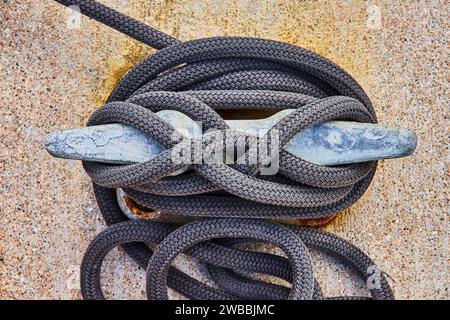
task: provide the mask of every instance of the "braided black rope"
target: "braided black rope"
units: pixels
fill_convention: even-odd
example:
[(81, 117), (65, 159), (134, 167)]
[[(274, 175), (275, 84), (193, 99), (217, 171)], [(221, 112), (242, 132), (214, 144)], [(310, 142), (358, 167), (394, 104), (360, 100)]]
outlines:
[[(92, 180), (97, 201), (108, 228), (96, 237), (86, 252), (81, 269), (82, 294), (87, 299), (103, 299), (100, 281), (101, 262), (108, 251), (119, 244), (142, 267), (147, 269), (147, 294), (150, 299), (167, 299), (167, 286), (192, 299), (323, 299), (320, 287), (314, 279), (307, 246), (327, 252), (346, 261), (367, 281), (374, 264), (371, 259), (354, 246), (336, 236), (321, 231), (297, 227), (289, 227), (251, 218), (301, 218), (306, 219), (327, 217), (350, 206), (365, 192), (375, 174), (376, 162), (327, 167), (311, 164), (281, 149), (279, 156), (279, 173), (273, 177), (261, 177), (256, 165), (228, 165), (222, 162), (193, 164), (190, 171), (177, 176), (169, 176), (184, 166), (172, 160), (171, 149), (181, 141), (172, 138), (178, 134), (172, 126), (157, 116), (155, 112), (168, 109), (177, 110), (202, 123), (204, 130), (214, 129), (216, 133), (229, 132), (229, 128), (217, 111), (227, 109), (297, 109), (281, 120), (266, 136), (279, 131), (279, 141), (282, 147), (298, 132), (309, 126), (331, 120), (346, 120), (376, 123), (375, 113), (368, 97), (356, 81), (338, 66), (321, 56), (299, 47), (279, 42), (252, 38), (226, 37), (195, 40), (182, 43), (167, 35), (94, 1), (57, 0), (66, 6), (77, 5), (82, 13), (134, 38), (160, 50), (145, 59), (126, 74), (109, 98), (105, 106), (93, 114), (87, 125), (123, 123), (137, 128), (161, 142), (168, 150), (150, 161), (134, 165), (109, 165), (84, 161), (83, 166)], [(191, 223), (175, 230), (163, 224), (150, 221), (129, 221), (119, 208), (114, 189), (120, 187), (138, 203), (163, 213), (218, 218)], [(182, 251), (206, 263), (218, 288), (209, 287), (170, 266), (173, 259)], [(269, 254), (243, 251), (233, 247), (237, 242), (256, 241), (273, 243), (283, 249), (287, 258)], [(292, 283), (292, 288), (252, 280), (241, 273), (258, 273), (276, 276)], [(389, 299), (394, 297), (386, 280), (381, 273), (378, 287), (369, 289), (374, 299)], [(214, 146), (218, 141), (205, 133), (200, 143)], [(232, 142), (225, 139), (222, 143), (228, 148)], [(153, 252), (147, 244), (157, 246)]]

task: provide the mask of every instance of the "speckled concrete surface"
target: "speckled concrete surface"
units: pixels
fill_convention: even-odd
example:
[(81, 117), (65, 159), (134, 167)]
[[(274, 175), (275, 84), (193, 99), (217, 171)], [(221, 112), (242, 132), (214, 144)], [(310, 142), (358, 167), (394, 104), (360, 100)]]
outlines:
[[(348, 239), (367, 251), (384, 271), (388, 273), (397, 298), (449, 299), (449, 277), (448, 261), (448, 121), (447, 58), (445, 1), (291, 1), (283, 0), (249, 1), (107, 0), (103, 2), (184, 40), (216, 35), (243, 35), (282, 40), (306, 47), (324, 55), (341, 65), (359, 81), (372, 99), (381, 122), (411, 128), (419, 135), (419, 146), (416, 154), (408, 158), (381, 162), (373, 184), (361, 200), (325, 228)], [(0, 182), (0, 299), (80, 299), (76, 272), (89, 241), (104, 227), (94, 200), (89, 180), (78, 162), (54, 159), (47, 154), (42, 143), (47, 132), (65, 128), (83, 126), (91, 112), (101, 105), (122, 74), (151, 50), (97, 23), (84, 18), (80, 28), (67, 28), (68, 12), (52, 1), (19, 1), (0, 1)], [(107, 296), (111, 298), (142, 298), (144, 294), (144, 273), (116, 249), (106, 259), (103, 282)], [(319, 281), (326, 295), (360, 292), (362, 287), (351, 283), (355, 279), (342, 264), (315, 256)]]

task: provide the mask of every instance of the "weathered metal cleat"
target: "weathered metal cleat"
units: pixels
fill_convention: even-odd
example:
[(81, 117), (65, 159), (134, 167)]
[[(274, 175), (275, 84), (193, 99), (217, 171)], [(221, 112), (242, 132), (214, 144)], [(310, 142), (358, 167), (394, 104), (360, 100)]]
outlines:
[[(413, 153), (417, 144), (417, 137), (411, 130), (386, 125), (339, 121), (333, 121), (310, 127), (297, 134), (284, 146), (285, 150), (298, 157), (315, 164), (331, 166), (369, 161), (404, 157)], [(121, 124), (107, 124), (74, 129), (69, 129), (50, 133), (46, 140), (46, 147), (49, 153), (56, 157), (116, 164), (128, 164), (141, 163), (152, 159), (165, 151), (165, 147), (152, 137), (135, 128)], [(133, 219), (140, 218), (176, 223), (183, 223), (190, 220), (185, 217), (178, 217), (174, 215), (162, 215), (157, 211), (141, 207), (126, 195), (122, 190), (118, 188), (117, 193), (118, 202), (124, 214)], [(268, 118), (257, 120), (225, 120), (231, 129), (243, 132), (248, 135), (261, 136), (265, 134), (279, 121), (294, 110), (283, 110)], [(156, 113), (163, 119), (172, 125), (180, 133), (189, 138), (201, 136), (203, 131), (200, 126), (185, 114), (171, 110), (164, 110)], [(333, 216), (323, 220), (313, 220), (302, 223), (309, 225), (319, 225), (331, 220)], [(174, 174), (183, 173), (183, 169)]]
[[(417, 144), (417, 137), (411, 130), (386, 125), (339, 121), (334, 121), (310, 127), (294, 136), (289, 143), (284, 146), (285, 150), (302, 159), (318, 165), (337, 165), (385, 159), (405, 157), (413, 153)], [(137, 129), (121, 124), (108, 124), (75, 129), (71, 129), (50, 133), (46, 140), (46, 147), (49, 153), (56, 157), (119, 164), (130, 164), (148, 161), (162, 153), (165, 149), (159, 142)], [(251, 135), (263, 135), (279, 121), (294, 110), (284, 110), (268, 118), (259, 120), (225, 120), (232, 129)], [(166, 110), (156, 113), (186, 136), (198, 136), (202, 135), (201, 128), (191, 118), (177, 111)]]

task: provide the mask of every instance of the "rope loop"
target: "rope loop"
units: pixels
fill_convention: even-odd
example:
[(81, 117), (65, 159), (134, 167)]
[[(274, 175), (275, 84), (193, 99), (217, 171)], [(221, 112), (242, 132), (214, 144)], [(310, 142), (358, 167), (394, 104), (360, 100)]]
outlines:
[[(100, 284), (101, 265), (106, 253), (119, 244), (147, 273), (147, 294), (151, 299), (167, 299), (167, 286), (192, 299), (324, 299), (314, 276), (308, 248), (321, 250), (342, 259), (367, 281), (374, 264), (367, 255), (341, 238), (318, 230), (276, 224), (263, 219), (312, 219), (328, 217), (350, 206), (359, 199), (369, 186), (377, 168), (375, 162), (328, 167), (312, 164), (282, 149), (295, 134), (313, 125), (334, 120), (377, 123), (375, 112), (364, 90), (349, 74), (328, 59), (303, 48), (277, 41), (240, 37), (218, 37), (181, 42), (159, 31), (92, 0), (56, 0), (66, 6), (77, 5), (82, 13), (159, 50), (146, 58), (128, 72), (113, 91), (105, 106), (91, 116), (87, 125), (120, 123), (135, 127), (159, 141), (168, 150), (145, 163), (130, 165), (112, 165), (84, 161), (83, 166), (92, 180), (98, 205), (108, 227), (90, 245), (84, 257), (81, 269), (82, 295), (88, 299), (104, 299)], [(254, 136), (244, 136), (231, 130), (223, 119), (225, 114), (255, 110), (276, 111), (295, 109), (256, 141), (256, 149), (251, 146)], [(192, 217), (211, 218), (191, 223), (176, 229), (154, 221), (130, 221), (120, 209), (115, 192), (120, 187), (137, 203), (160, 212)], [(207, 286), (171, 266), (173, 259), (184, 251), (207, 266), (216, 287)], [(160, 110), (177, 110), (202, 125), (202, 136), (186, 139), (171, 125), (156, 114)], [(287, 257), (236, 248), (237, 243), (268, 242), (281, 248)], [(380, 272), (377, 285), (368, 287), (374, 299), (389, 299), (393, 296), (384, 275)], [(292, 288), (254, 280), (247, 273), (257, 273), (278, 277), (292, 284)], [(229, 164), (225, 156), (211, 162), (213, 151), (224, 152), (233, 158), (245, 159), (242, 163)], [(264, 175), (264, 168), (276, 160), (276, 170)], [(196, 153), (212, 155), (195, 163)], [(186, 155), (189, 163), (174, 158)], [(269, 154), (268, 161), (262, 161), (262, 154)]]

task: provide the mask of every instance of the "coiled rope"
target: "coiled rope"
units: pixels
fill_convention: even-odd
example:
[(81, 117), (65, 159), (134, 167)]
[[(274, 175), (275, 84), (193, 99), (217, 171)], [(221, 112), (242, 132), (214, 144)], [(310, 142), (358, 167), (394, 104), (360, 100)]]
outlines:
[[(101, 263), (108, 251), (119, 245), (147, 272), (147, 296), (152, 299), (167, 299), (167, 286), (192, 299), (323, 299), (320, 287), (314, 279), (308, 248), (318, 249), (344, 260), (367, 282), (368, 270), (374, 267), (373, 261), (359, 249), (337, 236), (318, 230), (272, 223), (261, 219), (284, 218), (315, 219), (329, 216), (352, 205), (367, 189), (375, 173), (376, 162), (331, 167), (319, 166), (300, 159), (280, 148), (278, 174), (271, 177), (259, 176), (259, 165), (229, 165), (223, 162), (192, 164), (189, 171), (177, 176), (169, 176), (185, 166), (172, 160), (172, 150), (179, 142), (176, 129), (155, 114), (159, 110), (177, 110), (202, 123), (205, 133), (200, 142), (204, 147), (219, 144), (207, 130), (226, 133), (231, 130), (217, 111), (235, 109), (297, 109), (277, 123), (266, 135), (267, 139), (276, 130), (279, 134), (279, 142), (282, 147), (297, 133), (307, 127), (327, 121), (342, 120), (375, 123), (376, 116), (369, 99), (357, 82), (338, 66), (320, 55), (286, 43), (260, 39), (236, 37), (221, 37), (182, 42), (94, 1), (56, 0), (66, 6), (77, 5), (82, 13), (159, 50), (142, 61), (127, 73), (116, 87), (105, 105), (91, 116), (88, 125), (122, 123), (137, 128), (156, 139), (168, 149), (148, 162), (132, 165), (110, 165), (83, 161), (84, 168), (92, 180), (97, 201), (108, 228), (97, 236), (86, 251), (81, 268), (81, 285), (83, 297), (87, 299), (104, 299), (100, 284)], [(161, 212), (187, 216), (216, 218), (190, 223), (177, 229), (153, 221), (131, 221), (120, 211), (114, 188), (122, 188), (135, 202)], [(182, 251), (206, 264), (217, 287), (208, 286), (170, 266), (173, 259)], [(236, 244), (256, 241), (272, 243), (283, 250), (287, 257), (237, 249)], [(384, 275), (380, 272), (377, 288), (369, 288), (373, 299), (394, 298)], [(291, 288), (253, 280), (247, 273), (266, 274), (284, 279), (292, 284)], [(235, 142), (224, 140), (224, 147), (235, 146)], [(197, 145), (198, 137), (188, 142)]]

